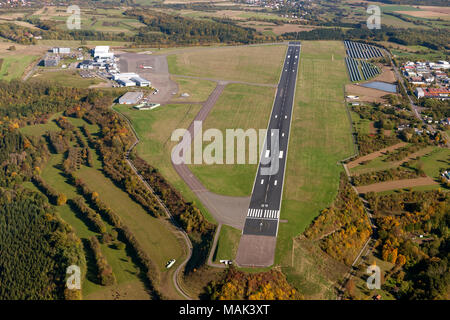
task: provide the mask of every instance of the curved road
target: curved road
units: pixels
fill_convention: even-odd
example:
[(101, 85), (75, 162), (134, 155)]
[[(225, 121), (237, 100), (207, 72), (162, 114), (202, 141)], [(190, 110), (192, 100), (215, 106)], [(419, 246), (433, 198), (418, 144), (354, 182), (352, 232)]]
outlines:
[(185, 242), (188, 249), (188, 255), (184, 261), (179, 265), (173, 274), (173, 282), (176, 289), (185, 299), (189, 300), (193, 300), (182, 288), (179, 283), (180, 276), (179, 276), (184, 267), (190, 259), (192, 255), (192, 244), (188, 236), (184, 230), (178, 226), (173, 216), (165, 205), (164, 203), (154, 191), (153, 189), (140, 174), (137, 170), (132, 162), (129, 158), (130, 153), (140, 141), (137, 133), (132, 125), (130, 120), (126, 116), (120, 112), (113, 109), (114, 103), (111, 107), (111, 109), (122, 117), (128, 124), (132, 131), (135, 138), (135, 142), (131, 145), (127, 152), (125, 156), (125, 160), (136, 175), (152, 194), (153, 194), (171, 222), (181, 234)]

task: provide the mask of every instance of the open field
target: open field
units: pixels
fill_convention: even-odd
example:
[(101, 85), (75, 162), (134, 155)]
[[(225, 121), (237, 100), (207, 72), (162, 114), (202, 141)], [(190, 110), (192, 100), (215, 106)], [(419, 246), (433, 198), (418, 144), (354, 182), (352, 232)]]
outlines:
[(214, 48), (213, 52), (207, 49), (203, 50), (188, 51), (173, 55), (168, 56), (169, 67), (170, 73), (174, 74), (194, 76), (226, 80), (243, 81), (254, 83), (276, 84), (278, 81), (285, 53), (287, 47), (283, 45), (269, 45), (267, 46), (222, 47)]
[(298, 289), (306, 299), (323, 300), (331, 300), (336, 299), (336, 291), (335, 289), (337, 280), (343, 277), (348, 267), (332, 258), (320, 249), (317, 242), (297, 238), (292, 241), (294, 250), (290, 263), (286, 264), (282, 267), (282, 271), (286, 273), (288, 281)]
[(427, 155), (423, 156), (420, 160), (423, 164), (423, 169), (428, 176), (438, 180), (442, 171), (450, 169), (450, 150), (447, 148), (436, 148), (433, 152)]
[(220, 260), (234, 260), (236, 255), (237, 249), (241, 235), (241, 230), (236, 229), (232, 227), (226, 225), (222, 225), (219, 237), (215, 251), (213, 259), (214, 262), (219, 263)]
[(391, 152), (399, 148), (403, 147), (407, 145), (407, 143), (403, 142), (401, 142), (394, 145), (387, 147), (366, 155), (358, 158), (348, 163), (347, 166), (350, 169), (359, 166), (362, 162), (369, 161), (375, 159), (384, 155), (388, 152)]
[[(172, 80), (176, 82), (178, 86), (178, 91), (177, 95), (172, 98), (172, 101), (182, 102), (187, 101), (202, 102), (207, 100), (207, 99), (214, 89), (217, 83), (211, 81), (178, 77), (172, 77)], [(181, 97), (185, 93), (190, 95), (187, 97)]]
[[(133, 283), (133, 291), (142, 298), (148, 299), (149, 297), (139, 279), (139, 269), (132, 260), (126, 253), (125, 249), (121, 250), (112, 248), (107, 245), (102, 244), (101, 247), (102, 252), (113, 269), (118, 285), (131, 282)], [(42, 172), (42, 176), (45, 181), (54, 188), (63, 193), (70, 199), (77, 195), (76, 189), (67, 183), (60, 170), (59, 166), (62, 161), (62, 155), (52, 155), (48, 163)], [(55, 207), (63, 220), (70, 224), (74, 229), (78, 237), (85, 240), (92, 236), (97, 236), (98, 234), (90, 229), (82, 218), (67, 205)], [(92, 261), (87, 258), (88, 264), (88, 272), (85, 280), (83, 284), (83, 294), (87, 299), (92, 294), (107, 289), (97, 283), (96, 277)]]
[(44, 72), (33, 75), (31, 79), (36, 80), (41, 80), (55, 83), (62, 86), (68, 87), (83, 88), (87, 88), (94, 85), (98, 85), (105, 82), (104, 80), (97, 78), (82, 78), (76, 70), (64, 70), (66, 71)]
[(406, 188), (422, 186), (434, 186), (439, 187), (439, 184), (433, 179), (429, 177), (420, 177), (422, 178), (409, 179), (390, 181), (382, 182), (374, 184), (364, 186), (360, 186), (356, 187), (357, 191), (362, 194), (370, 192), (379, 192)]
[(13, 79), (21, 78), (25, 70), (34, 60), (38, 58), (38, 56), (32, 55), (26, 55), (21, 54), (17, 55), (10, 55), (0, 56), (3, 61), (0, 70), (0, 80), (4, 80), (9, 81)]
[(189, 201), (194, 201), (205, 216), (210, 221), (215, 221), (212, 217), (197, 199), (195, 195), (187, 186), (174, 169), (171, 163), (171, 150), (177, 143), (171, 141), (171, 135), (174, 130), (180, 128), (187, 128), (201, 108), (201, 105), (195, 104), (182, 104), (178, 105), (165, 105), (150, 111), (138, 111), (124, 105), (116, 106), (113, 108), (125, 115), (131, 122), (139, 136), (140, 142), (137, 146), (137, 154), (160, 171), (163, 176), (178, 190), (180, 191), (185, 199)]
[(411, 160), (414, 160), (428, 154), (432, 153), (435, 148), (431, 147), (426, 147), (418, 151), (411, 154), (405, 158), (398, 161), (386, 161), (387, 155), (380, 156), (372, 160), (366, 164), (358, 166), (349, 170), (352, 175), (357, 175), (370, 172), (377, 171), (386, 170), (400, 166), (402, 164)]
[[(225, 138), (226, 129), (242, 129), (245, 131), (249, 129), (255, 129), (257, 134), (260, 129), (266, 129), (273, 103), (275, 92), (275, 88), (260, 87), (238, 84), (230, 84), (226, 88), (211, 112), (203, 124), (203, 131), (212, 128), (219, 129)], [(191, 170), (207, 189), (218, 194), (232, 196), (250, 196), (257, 168), (257, 164), (250, 164), (246, 160), (246, 164), (215, 164), (211, 165), (205, 164), (188, 166)], [(248, 142), (246, 148), (246, 159), (248, 159)], [(224, 145), (224, 158), (226, 154), (226, 148)], [(256, 152), (259, 159), (259, 148)], [(237, 152), (237, 146), (235, 146), (235, 155)], [(205, 142), (204, 149), (209, 143)]]
[[(338, 163), (342, 159), (346, 158), (355, 152), (351, 137), (351, 129), (344, 101), (343, 85), (348, 81), (344, 62), (345, 52), (343, 43), (335, 41), (302, 41), (302, 52), (300, 58), (300, 65), (290, 138), (283, 198), (280, 218), (289, 222), (279, 224), (277, 247), (275, 263), (284, 266), (292, 266), (292, 239), (303, 232), (320, 211), (331, 204), (337, 194), (340, 174), (343, 169)], [(294, 269), (288, 272), (293, 274), (299, 272)]]
[[(113, 209), (121, 218), (123, 222), (132, 232), (142, 247), (158, 268), (162, 280), (159, 288), (167, 297), (179, 298), (178, 294), (173, 286), (171, 276), (174, 268), (167, 272), (164, 265), (168, 260), (174, 258), (180, 261), (184, 255), (184, 251), (180, 241), (169, 229), (169, 224), (161, 219), (151, 217), (140, 205), (136, 203), (123, 191), (114, 185), (101, 171), (102, 165), (99, 159), (95, 156), (93, 168), (81, 165), (81, 169), (75, 172), (76, 176), (84, 181), (92, 190), (96, 190), (100, 195), (100, 199)], [(89, 271), (82, 292), (90, 299), (120, 296), (136, 299), (148, 299), (148, 295), (140, 279), (140, 271), (124, 250), (118, 250), (107, 245), (102, 245), (102, 250), (116, 275), (117, 285), (106, 288), (95, 283), (94, 276)], [(42, 176), (46, 182), (59, 191), (64, 193), (70, 199), (78, 195), (75, 187), (67, 183), (66, 179), (63, 175), (60, 166), (63, 159), (63, 154), (56, 154), (51, 156), (50, 160), (42, 172)], [(58, 211), (63, 219), (73, 226), (78, 236), (83, 239), (97, 234), (89, 228), (78, 214), (73, 212), (68, 205), (57, 207)], [(84, 120), (68, 118), (74, 125), (81, 126)], [(43, 130), (35, 130), (39, 135)], [(108, 226), (108, 230), (112, 230), (112, 226)], [(180, 263), (176, 262), (175, 267)]]

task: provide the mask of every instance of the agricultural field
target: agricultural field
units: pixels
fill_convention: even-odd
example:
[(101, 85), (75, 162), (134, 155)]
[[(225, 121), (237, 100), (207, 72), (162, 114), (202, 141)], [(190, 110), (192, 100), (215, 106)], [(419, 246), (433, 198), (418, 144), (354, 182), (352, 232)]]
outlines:
[[(249, 129), (255, 129), (258, 134), (260, 128), (266, 130), (271, 111), (275, 94), (275, 88), (260, 87), (240, 84), (229, 84), (225, 89), (222, 95), (206, 119), (203, 124), (203, 131), (212, 128), (219, 129), (225, 135), (226, 129), (242, 129), (245, 131)], [(218, 194), (232, 196), (250, 196), (257, 168), (257, 164), (249, 164), (247, 160), (245, 164), (216, 164), (210, 165), (206, 164), (189, 166), (191, 170), (207, 189)], [(248, 143), (246, 149), (246, 159), (248, 159)], [(207, 147), (208, 143), (204, 143), (204, 148)], [(226, 149), (224, 146), (224, 157), (226, 153)], [(259, 157), (259, 150), (256, 155)], [(235, 155), (237, 150), (235, 146)]]
[[(280, 223), (277, 242), (275, 264), (287, 267), (286, 272), (287, 276), (292, 278), (298, 276), (302, 272), (299, 265), (293, 264), (292, 259), (296, 260), (298, 252), (293, 252), (293, 238), (302, 233), (305, 229), (319, 213), (333, 202), (337, 194), (340, 175), (343, 169), (339, 161), (352, 155), (355, 151), (351, 136), (351, 128), (344, 100), (343, 86), (348, 82), (344, 60), (345, 54), (344, 43), (335, 41), (302, 41), (302, 49), (295, 102), (294, 107), (287, 162), (283, 199), (281, 211), (281, 218), (289, 223)], [(306, 289), (300, 280), (297, 284), (300, 290)]]
[(184, 75), (225, 80), (242, 81), (251, 83), (278, 84), (279, 77), (286, 49), (284, 45), (264, 45), (262, 46), (222, 47), (210, 49), (194, 50), (171, 55), (168, 56), (169, 68), (170, 73), (176, 75)]
[(3, 62), (0, 65), (0, 80), (4, 80), (9, 81), (15, 79), (21, 78), (25, 71), (27, 67), (35, 61), (39, 56), (31, 55), (20, 54), (16, 55), (8, 55), (0, 56), (0, 60)]
[[(137, 33), (137, 29), (145, 25), (137, 20), (123, 15), (125, 9), (117, 8), (112, 9), (90, 8), (83, 8), (81, 11), (81, 28), (84, 30), (88, 30), (104, 32), (118, 33), (122, 32), (129, 35)], [(48, 6), (38, 10), (32, 14), (29, 18), (38, 18), (42, 20), (50, 20), (58, 23), (58, 27), (62, 29), (67, 29), (66, 22), (71, 14), (66, 12), (66, 9), (52, 6)]]

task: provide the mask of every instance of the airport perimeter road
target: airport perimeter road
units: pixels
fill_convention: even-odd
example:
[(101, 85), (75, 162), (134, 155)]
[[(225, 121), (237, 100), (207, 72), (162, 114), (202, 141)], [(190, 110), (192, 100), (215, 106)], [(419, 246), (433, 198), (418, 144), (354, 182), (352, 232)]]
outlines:
[(246, 218), (236, 260), (239, 265), (265, 266), (272, 264), (273, 260), (279, 221), (288, 145), (291, 121), (301, 46), (299, 42), (290, 42), (287, 52), (268, 127), (265, 145), (262, 152), (253, 188), (250, 204)]

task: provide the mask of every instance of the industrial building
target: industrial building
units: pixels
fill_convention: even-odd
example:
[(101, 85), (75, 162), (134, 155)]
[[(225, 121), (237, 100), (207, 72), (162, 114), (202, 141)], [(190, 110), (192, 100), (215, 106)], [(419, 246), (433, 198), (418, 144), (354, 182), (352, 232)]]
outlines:
[(143, 92), (139, 91), (140, 92), (128, 92), (121, 97), (119, 99), (119, 104), (126, 104), (130, 105), (131, 104), (138, 104), (139, 102), (143, 97)]
[(71, 49), (70, 48), (55, 47), (51, 49), (54, 54), (69, 54), (71, 53)]
[[(139, 76), (138, 74), (134, 73), (119, 73), (113, 75), (113, 80), (117, 81), (120, 84), (125, 85), (125, 83), (129, 84), (126, 86), (130, 86), (137, 85), (142, 87), (147, 86), (151, 86), (151, 82)], [(130, 83), (133, 82), (133, 84)]]
[(110, 52), (109, 53), (110, 47), (108, 46), (96, 46), (94, 50), (94, 51), (93, 55), (96, 60), (113, 60), (114, 58), (114, 53)]
[(123, 86), (128, 87), (136, 86), (136, 83), (135, 82), (128, 79), (120, 79), (116, 81), (118, 82), (118, 83)]
[(131, 80), (135, 82), (138, 86), (145, 87), (143, 86), (148, 87), (151, 85), (151, 82), (139, 76), (136, 77), (131, 78)]
[(48, 56), (44, 58), (44, 66), (47, 67), (55, 67), (59, 65), (60, 60), (59, 56)]

